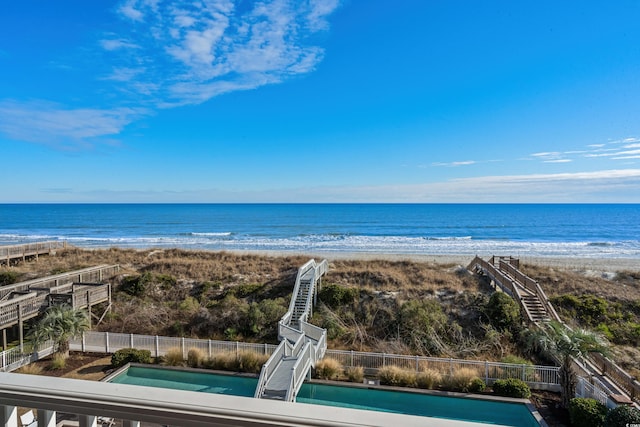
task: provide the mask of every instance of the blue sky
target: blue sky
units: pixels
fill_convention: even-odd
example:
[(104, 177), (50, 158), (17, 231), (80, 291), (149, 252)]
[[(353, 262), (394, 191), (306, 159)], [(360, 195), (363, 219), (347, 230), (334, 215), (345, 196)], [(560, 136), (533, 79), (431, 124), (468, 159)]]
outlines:
[(599, 2), (429, 1), (338, 0), (66, 1), (23, 0), (5, 3), (0, 11), (0, 155), (4, 179), (1, 202), (640, 202), (640, 2), (634, 1)]

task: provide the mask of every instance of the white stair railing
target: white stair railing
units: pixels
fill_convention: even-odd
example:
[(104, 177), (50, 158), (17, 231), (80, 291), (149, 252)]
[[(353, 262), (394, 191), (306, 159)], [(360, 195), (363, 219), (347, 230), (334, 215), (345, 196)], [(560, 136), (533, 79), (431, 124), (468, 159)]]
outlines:
[[(324, 260), (318, 264), (312, 259), (299, 268), (296, 278), (293, 292), (288, 311), (283, 315), (278, 324), (278, 334), (281, 344), (263, 366), (254, 396), (258, 398), (267, 397), (269, 381), (276, 376), (287, 374), (277, 371), (285, 357), (293, 357), (297, 359), (288, 374), (290, 377), (289, 383), (284, 400), (293, 401), (311, 367), (323, 356), (326, 350), (326, 330), (317, 327), (306, 322), (311, 314), (317, 282), (328, 269), (328, 262)], [(304, 301), (301, 313), (299, 301)]]

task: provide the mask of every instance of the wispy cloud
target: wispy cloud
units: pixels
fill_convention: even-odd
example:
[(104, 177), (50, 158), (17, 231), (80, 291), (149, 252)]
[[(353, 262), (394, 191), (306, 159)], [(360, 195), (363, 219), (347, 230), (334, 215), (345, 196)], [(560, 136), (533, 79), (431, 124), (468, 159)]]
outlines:
[[(144, 202), (275, 202), (405, 202), (409, 203), (450, 202), (489, 203), (543, 202), (547, 203), (560, 202), (640, 202), (640, 169), (622, 169), (575, 173), (486, 176), (410, 185), (354, 186), (331, 186), (232, 191), (219, 189), (180, 190), (133, 190), (119, 191), (115, 190), (73, 191), (74, 200), (87, 201)], [(52, 190), (46, 201), (66, 200), (68, 190), (63, 189), (58, 196)]]
[[(264, 85), (278, 83), (292, 76), (311, 72), (323, 58), (324, 49), (309, 43), (311, 34), (328, 29), (327, 17), (339, 6), (339, 0), (314, 0), (302, 2), (287, 0), (266, 0), (248, 5), (228, 0), (190, 1), (128, 0), (118, 10), (122, 18), (130, 22), (129, 32), (112, 38), (141, 48), (134, 58), (127, 54), (118, 57), (115, 63), (130, 61), (130, 68), (136, 69), (141, 62), (147, 71), (137, 76), (130, 88), (147, 87), (146, 91), (138, 93), (161, 108), (204, 102), (218, 95), (232, 91), (254, 89)], [(152, 100), (146, 83), (156, 84)], [(103, 43), (103, 47), (115, 54), (121, 53), (120, 49), (110, 49)]]
[(266, 0), (255, 2), (244, 2), (240, 0), (124, 0), (115, 12), (128, 25), (122, 33), (106, 33), (96, 42), (107, 64), (106, 71), (98, 80), (111, 83), (114, 87), (101, 91), (110, 93), (111, 108), (74, 108), (43, 100), (29, 101), (0, 100), (0, 131), (11, 138), (67, 149), (92, 146), (96, 138), (118, 134), (126, 125), (156, 109), (204, 102), (216, 96), (229, 92), (254, 89), (265, 85), (279, 83), (291, 77), (313, 71), (323, 57), (325, 51), (312, 43), (314, 33), (328, 29), (328, 17), (339, 5), (339, 0)]
[(317, 189), (317, 196), (326, 201), (334, 200), (353, 201), (361, 200), (395, 202), (572, 202), (640, 202), (640, 169), (617, 169), (591, 172), (483, 176), (412, 185), (396, 185), (333, 189), (331, 196), (326, 190)]
[(576, 152), (537, 152), (539, 153), (534, 153), (530, 155), (533, 159), (541, 161), (545, 163), (567, 163), (573, 161), (565, 156), (569, 154), (573, 154)]
[(78, 109), (69, 109), (55, 103), (39, 101), (23, 102), (8, 100), (0, 101), (0, 131), (12, 138), (19, 140), (45, 144), (68, 150), (94, 146), (96, 138), (112, 135), (117, 135), (127, 125), (141, 116), (147, 114), (146, 110), (127, 108), (103, 109), (82, 108)]
[(140, 46), (127, 40), (114, 38), (109, 38), (111, 39), (106, 39), (100, 40), (100, 44), (105, 50), (109, 51), (113, 51), (123, 49), (136, 49), (140, 48)]
[(605, 143), (590, 144), (581, 150), (572, 150), (560, 152), (539, 152), (530, 154), (525, 160), (537, 160), (546, 163), (568, 163), (581, 158), (588, 159), (607, 158), (611, 160), (620, 160), (635, 159), (640, 153), (640, 138), (632, 137), (622, 138), (624, 139), (612, 140)]
[(476, 161), (472, 160), (467, 160), (465, 161), (444, 162), (437, 162), (430, 164), (433, 166), (453, 167), (464, 166), (473, 165), (477, 163)]

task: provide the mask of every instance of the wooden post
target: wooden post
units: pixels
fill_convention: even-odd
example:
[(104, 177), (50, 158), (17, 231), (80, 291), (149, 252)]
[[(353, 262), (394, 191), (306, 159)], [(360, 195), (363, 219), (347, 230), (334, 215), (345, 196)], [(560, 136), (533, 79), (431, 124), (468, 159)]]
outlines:
[(3, 351), (6, 351), (7, 349), (7, 338), (6, 329), (5, 327), (2, 331), (2, 335)]

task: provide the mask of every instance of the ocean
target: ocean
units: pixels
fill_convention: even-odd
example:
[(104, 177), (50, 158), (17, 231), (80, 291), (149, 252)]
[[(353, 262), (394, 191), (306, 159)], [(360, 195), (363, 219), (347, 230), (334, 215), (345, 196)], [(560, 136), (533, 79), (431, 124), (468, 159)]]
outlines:
[(625, 258), (640, 259), (640, 205), (636, 204), (0, 204), (0, 246), (47, 240), (65, 240), (72, 245), (89, 248), (119, 247), (126, 248), (176, 247), (190, 249), (225, 250), (266, 250), (311, 253), (325, 252), (446, 255), (505, 255), (538, 257)]

